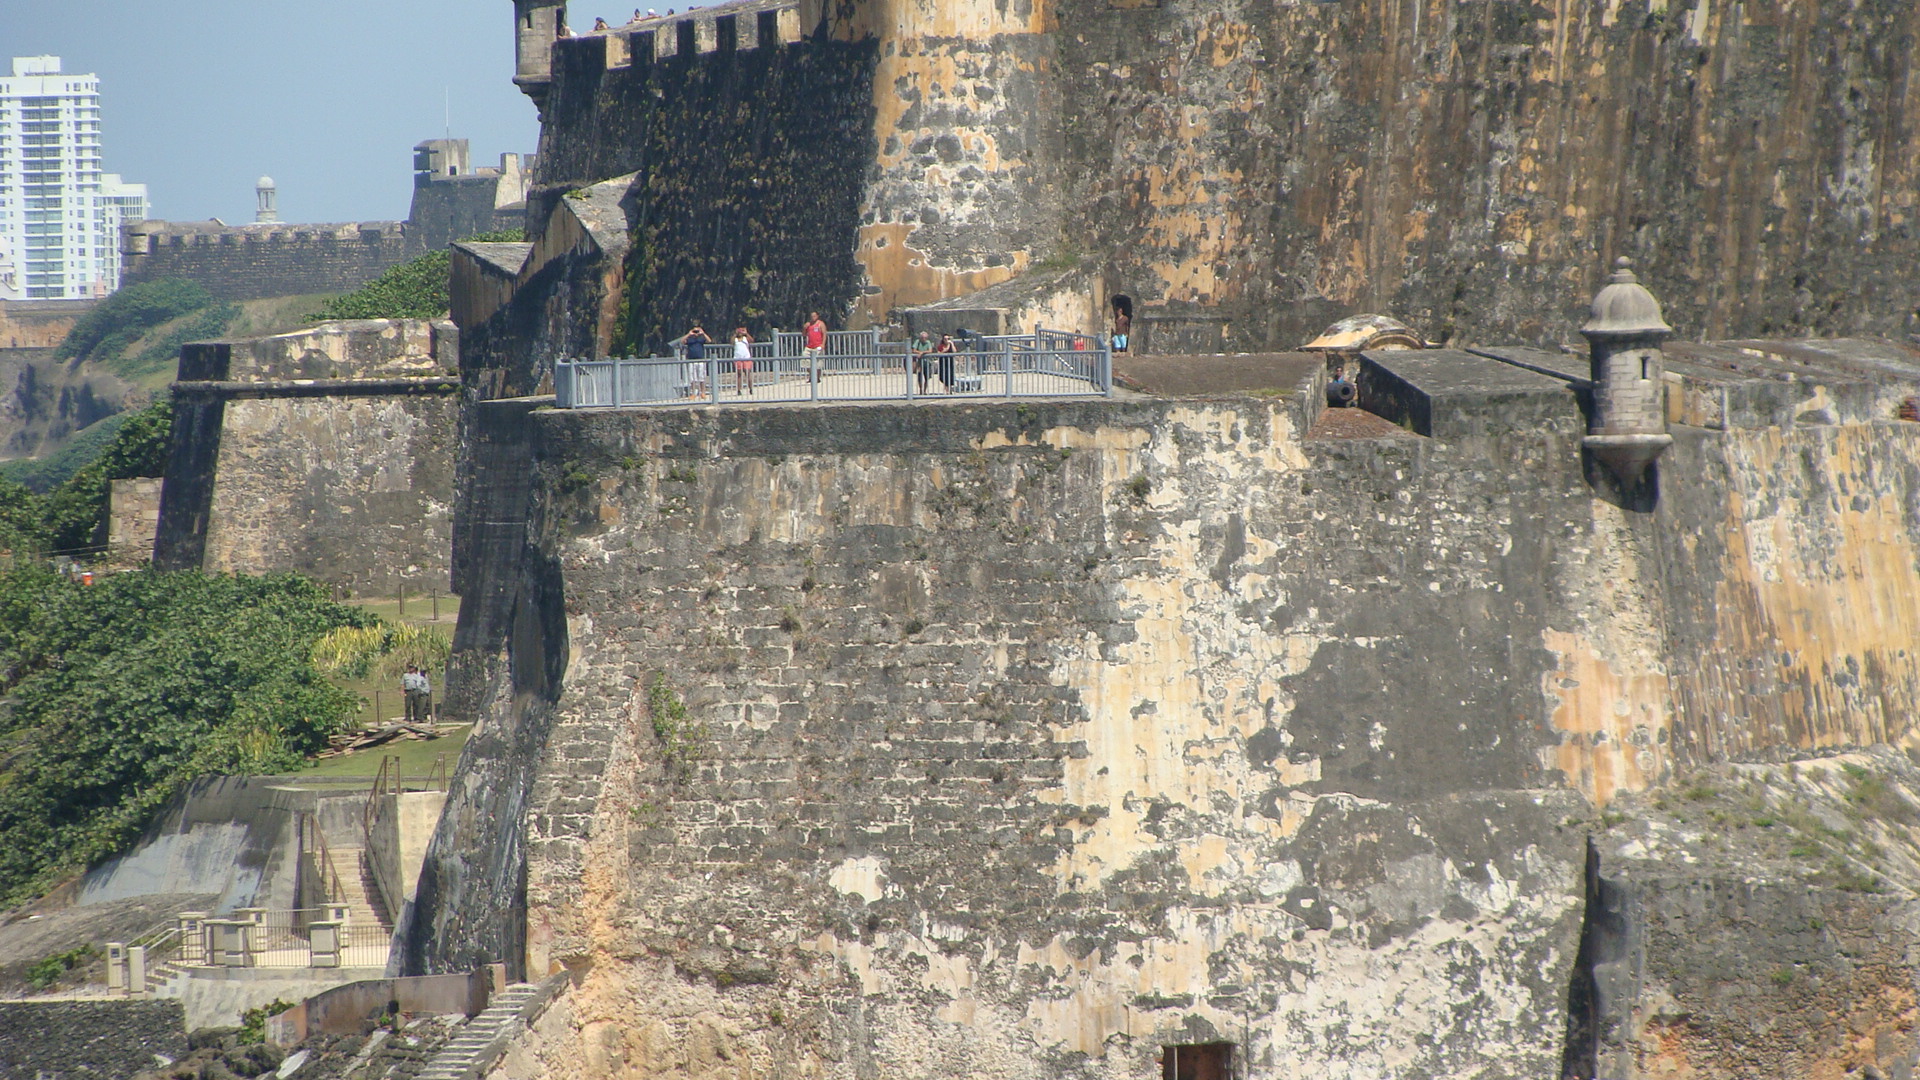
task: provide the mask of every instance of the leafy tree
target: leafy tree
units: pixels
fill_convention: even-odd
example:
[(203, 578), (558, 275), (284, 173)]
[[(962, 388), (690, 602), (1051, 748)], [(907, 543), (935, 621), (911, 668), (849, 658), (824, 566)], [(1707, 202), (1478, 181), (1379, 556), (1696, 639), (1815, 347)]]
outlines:
[(117, 360), (125, 348), (150, 328), (211, 305), (212, 297), (197, 283), (180, 279), (162, 279), (129, 286), (116, 291), (78, 320), (61, 346), (60, 356), (70, 359), (86, 359), (102, 363)]
[(205, 775), (272, 772), (295, 767), (353, 716), (353, 695), (327, 681), (311, 662), (315, 642), (339, 627), (372, 625), (368, 614), (330, 601), (322, 587), (293, 575), (253, 578), (145, 571), (111, 576), (89, 588), (30, 564), (0, 575), (0, 691), (8, 695), (0, 719), (0, 902), (15, 901), (45, 887), (54, 877), (124, 847), (183, 785)]

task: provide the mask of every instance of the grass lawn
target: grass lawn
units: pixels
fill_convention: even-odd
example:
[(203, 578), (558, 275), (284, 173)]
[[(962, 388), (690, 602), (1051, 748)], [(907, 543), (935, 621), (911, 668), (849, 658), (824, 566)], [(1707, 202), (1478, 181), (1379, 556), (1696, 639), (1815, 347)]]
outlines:
[(444, 727), (445, 734), (439, 739), (418, 741), (398, 739), (381, 746), (353, 753), (315, 761), (289, 778), (305, 782), (351, 781), (361, 783), (370, 782), (378, 773), (383, 757), (396, 756), (400, 758), (401, 775), (410, 782), (424, 779), (440, 756), (445, 755), (446, 771), (450, 774), (471, 731), (470, 723)]
[[(345, 755), (309, 762), (307, 767), (289, 777), (304, 782), (368, 782), (378, 773), (383, 756), (399, 755), (403, 777), (424, 778), (438, 756), (445, 754), (449, 773), (456, 762), (471, 729), (469, 718), (456, 718), (466, 722), (450, 723), (455, 717), (439, 716), (444, 734), (440, 739), (419, 741), (399, 739), (382, 746)], [(347, 602), (391, 623), (406, 623), (433, 628), (436, 633), (450, 637), (457, 618), (458, 598), (444, 593), (436, 601), (431, 595), (408, 595), (403, 617), (399, 598), (369, 598)], [(404, 699), (397, 678), (375, 677), (339, 680), (339, 684), (363, 702), (356, 719), (361, 726), (375, 727), (404, 718)], [(444, 670), (429, 672), (437, 704), (444, 693)]]
[(387, 622), (398, 623), (402, 622), (425, 626), (441, 626), (451, 630), (457, 620), (459, 598), (445, 592), (437, 594), (409, 594), (405, 599), (405, 614), (400, 612), (401, 602), (398, 598), (369, 598), (346, 601), (349, 605), (367, 610)]

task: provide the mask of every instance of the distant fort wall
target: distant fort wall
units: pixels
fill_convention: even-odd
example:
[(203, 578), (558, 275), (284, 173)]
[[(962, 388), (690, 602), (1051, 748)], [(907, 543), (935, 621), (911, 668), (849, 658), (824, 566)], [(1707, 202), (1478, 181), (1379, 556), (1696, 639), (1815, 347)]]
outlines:
[(123, 286), (176, 277), (196, 282), (220, 300), (238, 301), (277, 296), (346, 292), (419, 253), (420, 248), (402, 222), (384, 222), (313, 226), (234, 226), (149, 221), (129, 227), (125, 235), (127, 258)]
[(192, 280), (221, 300), (236, 301), (293, 295), (347, 292), (365, 284), (386, 270), (465, 237), (521, 227), (524, 220), (525, 174), (520, 154), (503, 154), (499, 167), (470, 168), (466, 139), (426, 141), (415, 148), (414, 188), (408, 220), (326, 224), (241, 224), (150, 220), (125, 226), (122, 236), (125, 285), (169, 278)]

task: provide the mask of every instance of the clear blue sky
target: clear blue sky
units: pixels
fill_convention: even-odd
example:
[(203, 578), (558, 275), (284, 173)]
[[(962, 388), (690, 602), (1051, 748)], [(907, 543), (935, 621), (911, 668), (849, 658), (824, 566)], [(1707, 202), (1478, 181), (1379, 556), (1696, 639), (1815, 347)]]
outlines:
[[(154, 216), (182, 220), (218, 217), (230, 223), (252, 221), (254, 180), (267, 173), (278, 181), (280, 216), (289, 222), (339, 222), (405, 218), (411, 193), (411, 146), (444, 133), (443, 98), (451, 102), (451, 132), (471, 140), (475, 164), (496, 164), (500, 152), (534, 152), (538, 123), (531, 103), (513, 85), (512, 0), (0, 0), (0, 57), (59, 54), (67, 72), (96, 72), (101, 80), (104, 169), (148, 185)], [(573, 4), (591, 26), (593, 0)]]

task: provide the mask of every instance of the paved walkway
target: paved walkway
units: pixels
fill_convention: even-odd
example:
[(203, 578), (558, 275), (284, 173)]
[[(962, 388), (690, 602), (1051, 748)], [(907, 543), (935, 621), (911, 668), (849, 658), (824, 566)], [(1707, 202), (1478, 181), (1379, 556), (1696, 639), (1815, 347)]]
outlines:
[[(717, 403), (704, 387), (697, 395), (632, 407), (656, 407), (683, 404), (835, 403), (896, 403), (908, 401), (908, 376), (899, 367), (858, 373), (829, 373), (821, 377), (818, 396), (803, 373), (755, 372), (749, 389), (744, 380), (737, 381), (729, 359), (721, 363)], [(964, 365), (955, 374), (954, 387), (949, 391), (937, 377), (929, 378), (925, 395), (916, 380), (912, 386), (913, 401), (946, 402), (974, 400), (1004, 400), (1010, 395), (1006, 374), (966, 375)], [(1046, 372), (1015, 371), (1011, 387), (1013, 397), (1082, 397), (1099, 396), (1086, 380)]]

